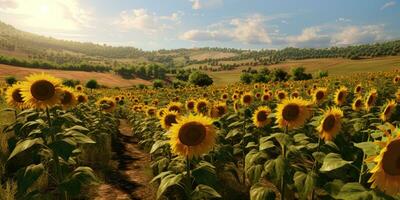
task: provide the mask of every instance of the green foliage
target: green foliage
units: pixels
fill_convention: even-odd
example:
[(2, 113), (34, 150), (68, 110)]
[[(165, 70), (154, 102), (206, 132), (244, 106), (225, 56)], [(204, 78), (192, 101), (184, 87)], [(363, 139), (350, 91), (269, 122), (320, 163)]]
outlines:
[(5, 81), (7, 84), (11, 86), (12, 85), (16, 83), (17, 83), (17, 79), (13, 76), (7, 76), (6, 78), (5, 76)]
[(328, 77), (328, 71), (323, 71), (319, 70), (317, 73), (317, 77), (320, 78)]
[(92, 79), (88, 81), (87, 81), (85, 86), (90, 89), (95, 89), (99, 87), (99, 86), (96, 80)]
[(194, 73), (193, 71), (189, 77), (189, 82), (192, 84), (203, 87), (204, 86), (208, 86), (212, 84), (213, 82), (212, 78), (206, 74), (202, 72), (198, 71), (195, 71)]
[(80, 81), (79, 80), (69, 79), (64, 79), (62, 83), (64, 86), (73, 87), (74, 87), (79, 84), (80, 84)]
[(303, 67), (296, 67), (298, 68), (293, 68), (292, 71), (292, 79), (295, 80), (307, 80), (312, 79), (312, 75), (309, 73), (305, 73), (305, 68)]
[(240, 77), (240, 80), (242, 83), (249, 84), (253, 81), (253, 76), (249, 73), (242, 73)]
[(157, 79), (153, 81), (153, 88), (162, 88), (164, 85), (162, 80), (158, 79)]

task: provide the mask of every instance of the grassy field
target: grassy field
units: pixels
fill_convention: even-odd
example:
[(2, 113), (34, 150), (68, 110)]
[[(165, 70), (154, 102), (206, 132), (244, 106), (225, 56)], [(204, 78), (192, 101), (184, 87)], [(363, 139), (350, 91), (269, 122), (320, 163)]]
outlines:
[(138, 79), (132, 79), (128, 80), (121, 77), (115, 74), (109, 73), (90, 72), (76, 71), (52, 70), (40, 69), (36, 69), (17, 67), (8, 65), (4, 65), (0, 64), (0, 80), (4, 80), (5, 77), (10, 76), (15, 76), (18, 80), (22, 80), (26, 76), (33, 73), (39, 73), (44, 72), (63, 79), (73, 79), (80, 80), (82, 84), (91, 79), (95, 79), (102, 85), (113, 87), (129, 87), (134, 85), (141, 84), (150, 85), (151, 82), (142, 79), (136, 78)]
[[(269, 69), (277, 68), (281, 68), (287, 71), (291, 71), (289, 69), (301, 66), (305, 67), (307, 72), (312, 73), (316, 72), (320, 70), (325, 70), (329, 72), (329, 75), (341, 75), (350, 73), (363, 72), (389, 71), (400, 67), (400, 56), (392, 56), (388, 57), (385, 57), (369, 59), (353, 60), (339, 58), (325, 59), (317, 59), (297, 60), (287, 61), (283, 63), (268, 66)], [(231, 71), (213, 72), (209, 72), (209, 74), (214, 80), (215, 84), (219, 85), (223, 85), (235, 82), (239, 80), (240, 76), (242, 70), (248, 68), (247, 66), (243, 66)], [(251, 67), (254, 69), (258, 69), (260, 67)]]

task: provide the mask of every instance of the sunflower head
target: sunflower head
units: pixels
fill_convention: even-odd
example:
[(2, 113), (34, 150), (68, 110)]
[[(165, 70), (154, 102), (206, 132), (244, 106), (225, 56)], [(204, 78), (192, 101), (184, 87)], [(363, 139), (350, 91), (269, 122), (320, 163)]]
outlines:
[(320, 124), (317, 128), (317, 130), (319, 133), (321, 138), (325, 140), (326, 141), (331, 141), (337, 135), (341, 128), (341, 118), (343, 117), (343, 113), (340, 108), (334, 107), (325, 111), (324, 115)]
[(176, 111), (177, 113), (181, 113), (182, 111), (182, 104), (180, 102), (176, 102), (172, 101), (174, 102), (170, 102), (167, 107), (168, 111)]
[(365, 107), (367, 111), (371, 111), (370, 110), (375, 104), (377, 97), (377, 93), (376, 89), (372, 89), (367, 96), (365, 103)]
[(82, 93), (78, 93), (76, 96), (76, 101), (77, 99), (78, 103), (85, 103), (89, 100), (88, 99), (87, 95), (86, 95)]
[(393, 83), (396, 84), (400, 81), (400, 76), (395, 76), (393, 79)]
[(299, 96), (299, 92), (298, 91), (294, 91), (293, 93), (292, 91), (291, 97), (294, 98), (298, 98)]
[(221, 95), (221, 99), (223, 100), (227, 100), (228, 99), (228, 95), (229, 94), (225, 93)]
[(24, 100), (21, 94), (23, 83), (15, 83), (17, 84), (13, 84), (11, 87), (7, 88), (5, 97), (7, 104), (13, 107), (23, 109), (26, 105), (24, 104)]
[(171, 148), (173, 153), (183, 157), (187, 157), (189, 158), (202, 156), (200, 155), (207, 153), (212, 149), (215, 144), (216, 140), (216, 132), (213, 123), (212, 119), (205, 116), (199, 115), (195, 116), (190, 114), (189, 116), (178, 119), (178, 123), (172, 125), (170, 129), (170, 142)]
[(209, 101), (206, 99), (199, 99), (196, 103), (195, 107), (195, 111), (196, 113), (206, 115), (209, 111)]
[(62, 95), (61, 93), (61, 98), (60, 102), (63, 108), (65, 109), (73, 107), (77, 104), (77, 100), (74, 91), (70, 88), (63, 88)]
[(178, 120), (179, 114), (175, 111), (165, 111), (165, 112), (161, 118), (160, 119), (161, 125), (165, 130), (169, 130), (172, 125), (177, 123), (177, 118)]
[(35, 74), (31, 75), (26, 78), (27, 80), (23, 85), (21, 89), (21, 94), (26, 105), (29, 107), (42, 109), (54, 106), (60, 102), (60, 96), (62, 93), (62, 88), (60, 80), (52, 76), (43, 73), (41, 74)]
[(252, 93), (248, 92), (247, 92), (243, 94), (241, 98), (241, 101), (242, 105), (247, 105), (247, 106), (251, 104), (253, 101), (253, 97)]
[(360, 111), (363, 106), (362, 98), (360, 97), (359, 97), (355, 99), (352, 104), (352, 109), (355, 111)]
[(194, 100), (187, 100), (186, 103), (186, 109), (190, 111), (193, 111), (195, 107), (196, 101)]
[(257, 127), (263, 127), (270, 123), (271, 120), (268, 117), (270, 113), (271, 115), (271, 111), (268, 107), (264, 106), (260, 106), (262, 107), (258, 107), (256, 111), (254, 113), (252, 118), (253, 122), (253, 124)]
[(75, 88), (77, 91), (82, 92), (83, 92), (84, 88), (83, 90), (84, 87), (81, 85), (76, 85)]
[(327, 95), (327, 89), (325, 88), (318, 88), (314, 90), (313, 96), (313, 100), (315, 103), (319, 103), (318, 104), (323, 102)]
[(363, 93), (362, 92), (362, 88), (363, 89), (361, 84), (358, 84), (354, 89), (354, 93), (359, 94)]
[(372, 175), (369, 180), (369, 182), (372, 182), (371, 188), (378, 188), (386, 193), (390, 195), (395, 195), (400, 193), (400, 143), (399, 130), (393, 127), (392, 134), (385, 132), (387, 136), (387, 141), (377, 142), (382, 148), (378, 156), (372, 156), (366, 160), (373, 160), (376, 164), (374, 168), (369, 171)]
[(148, 106), (145, 111), (146, 111), (146, 115), (149, 117), (155, 117), (156, 115), (157, 110), (156, 107), (150, 106)]
[(396, 103), (394, 100), (389, 100), (385, 106), (384, 105), (383, 110), (380, 116), (380, 119), (385, 122), (385, 121), (389, 120), (396, 107), (397, 104)]
[(115, 109), (116, 105), (116, 104), (113, 98), (108, 97), (104, 97), (100, 99), (97, 102), (97, 104), (102, 111), (111, 112)]
[(308, 101), (298, 98), (289, 98), (291, 99), (286, 99), (281, 102), (281, 103), (277, 105), (276, 116), (276, 121), (279, 127), (283, 128), (287, 127), (289, 129), (293, 129), (301, 127), (309, 117), (311, 117), (312, 112), (311, 111), (311, 103)]
[(334, 99), (335, 104), (339, 106), (343, 105), (345, 103), (347, 95), (348, 95), (348, 89), (345, 87), (343, 86), (341, 87), (336, 91)]
[(283, 90), (279, 90), (276, 92), (276, 96), (277, 100), (281, 101), (287, 98), (287, 92)]
[(269, 93), (267, 92), (268, 93), (264, 93), (262, 96), (262, 101), (267, 101), (271, 100), (271, 97)]
[(219, 102), (213, 106), (211, 110), (210, 108), (210, 116), (213, 118), (217, 118), (221, 117), (225, 114), (227, 113), (227, 106), (225, 102)]

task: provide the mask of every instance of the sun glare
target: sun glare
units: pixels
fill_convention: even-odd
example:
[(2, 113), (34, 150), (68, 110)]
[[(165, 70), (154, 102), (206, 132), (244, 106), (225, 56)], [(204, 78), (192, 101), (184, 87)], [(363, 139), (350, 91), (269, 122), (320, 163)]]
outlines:
[(41, 14), (48, 14), (49, 10), (49, 6), (47, 5), (40, 5), (39, 10)]

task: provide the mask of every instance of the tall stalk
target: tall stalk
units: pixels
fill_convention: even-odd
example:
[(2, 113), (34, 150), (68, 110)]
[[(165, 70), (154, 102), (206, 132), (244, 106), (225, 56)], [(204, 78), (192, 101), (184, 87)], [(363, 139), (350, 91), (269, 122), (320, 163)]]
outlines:
[(191, 199), (192, 188), (191, 173), (190, 159), (189, 156), (186, 156), (186, 173), (187, 171), (186, 175), (187, 183), (186, 195), (189, 200)]
[[(285, 182), (286, 166), (286, 148), (287, 148), (285, 144), (281, 144), (282, 149), (281, 151), (284, 164), (283, 175), (282, 173), (281, 182), (280, 188), (281, 190), (281, 198), (279, 199), (284, 200), (285, 200), (285, 188), (286, 180)], [(284, 131), (285, 136), (288, 132), (288, 126), (286, 126), (284, 130)]]

